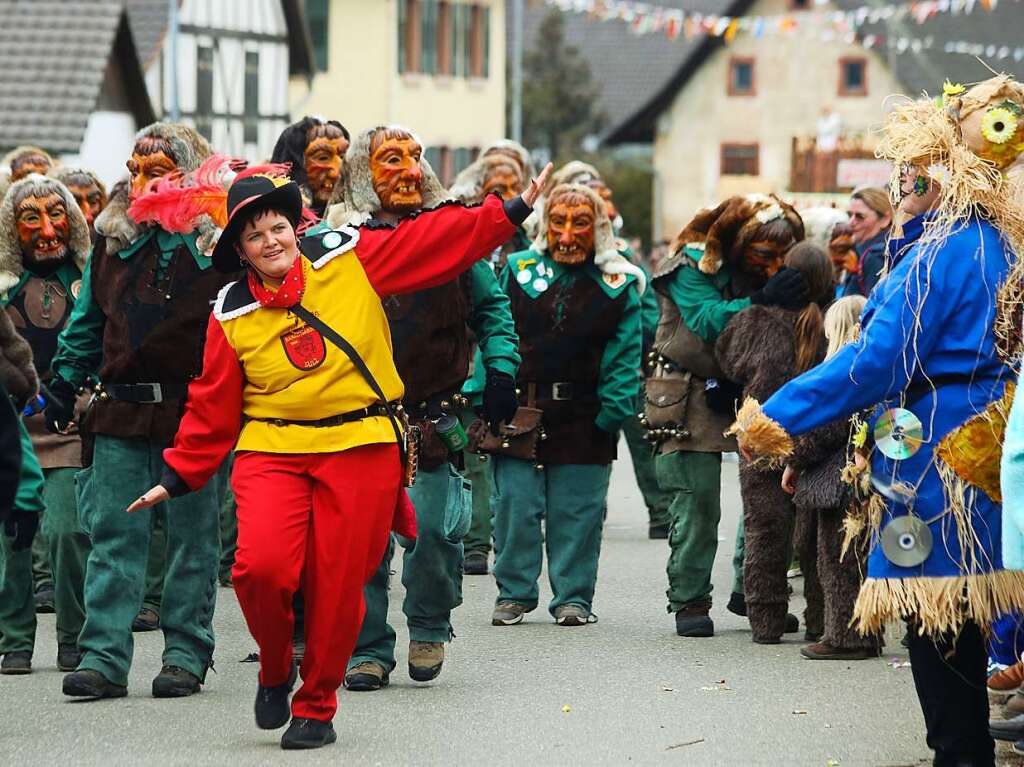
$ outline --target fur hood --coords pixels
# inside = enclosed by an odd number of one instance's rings
[[[708,275],[716,274],[731,254],[734,243],[743,239],[749,227],[757,227],[783,217],[794,227],[797,242],[804,238],[804,228],[802,220],[794,208],[774,195],[748,194],[729,198],[713,208],[706,208],[698,212],[691,222],[677,236],[671,245],[671,253],[676,253],[686,247],[695,247],[705,252],[697,264],[701,272]]]
[[[16,285],[24,272],[23,259],[15,224],[14,198],[24,199],[29,196],[42,196],[55,193],[61,196],[65,204],[70,224],[68,245],[71,255],[79,269],[84,271],[85,263],[91,248],[89,227],[77,203],[69,190],[57,179],[36,174],[31,174],[11,185],[0,206],[0,293]]]
[[[39,386],[38,376],[33,363],[33,357],[30,345],[17,331],[6,311],[0,311],[0,382],[17,404],[19,411],[28,400],[38,392]]]
[[[63,165],[59,165],[52,168],[47,175],[56,179],[66,186],[69,186],[70,182],[78,176],[84,176],[90,179],[106,197],[107,191],[106,187],[96,174],[83,166]]]
[[[192,128],[181,123],[156,122],[140,130],[135,137],[136,142],[145,137],[154,136],[166,140],[170,145],[179,170],[183,173],[195,170],[210,154],[210,147],[204,138]],[[120,189],[115,188],[106,208],[95,219],[94,226],[97,233],[106,238],[107,252],[113,253],[122,250],[133,242],[144,232],[146,227],[135,223],[128,215],[130,185]],[[197,226],[206,235],[214,235],[215,228],[212,221],[204,217]]]
[[[380,201],[374,188],[370,163],[370,146],[375,133],[391,128],[412,132],[407,129],[392,125],[379,125],[364,131],[357,135],[347,151],[345,159],[346,176],[343,183],[337,186],[326,216],[327,223],[334,229],[347,225],[356,226],[372,218],[380,209]],[[432,209],[451,199],[424,156],[420,161],[422,173],[422,210]],[[421,140],[413,134],[421,146],[425,146]]]
[[[617,245],[611,222],[606,213],[604,203],[592,189],[581,184],[567,184],[550,189],[539,216],[538,231],[530,249],[538,253],[546,253],[548,249],[547,237],[548,225],[548,204],[554,192],[563,190],[581,194],[589,199],[595,212],[595,249],[594,264],[604,274],[622,274],[635,276],[640,286],[639,293],[645,292],[647,280],[644,272],[618,252]]]
[[[465,202],[479,200],[488,169],[494,164],[503,162],[517,167],[525,187],[536,174],[528,150],[517,142],[507,139],[502,139],[488,145],[481,150],[477,159],[459,173],[449,190],[450,196]]]
[[[548,188],[549,192],[556,187],[566,184],[580,184],[585,185],[593,180],[601,180],[601,175],[593,165],[578,160],[574,160],[567,163],[553,173],[549,181]]]

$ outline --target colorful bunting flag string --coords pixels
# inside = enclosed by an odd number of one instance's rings
[[[628,24],[634,33],[640,35],[661,32],[670,40],[710,35],[730,42],[740,33],[761,37],[766,35],[808,33],[820,36],[825,40],[846,40],[870,47],[879,45],[880,37],[866,34],[861,40],[857,33],[864,25],[888,21],[911,21],[919,25],[940,14],[967,15],[980,9],[986,13],[997,7],[999,0],[918,0],[914,2],[885,5],[867,5],[848,10],[819,8],[774,15],[733,16],[684,10],[629,0],[545,0],[546,4],[568,12],[585,13],[601,21],[619,20]],[[1019,61],[1018,54],[1023,48],[1012,48],[959,41],[952,44],[956,50],[949,50],[950,43],[943,44],[949,53],[966,53],[1000,59],[1012,57]],[[885,43],[891,47],[924,47],[927,39],[901,37]],[[828,0],[815,0],[816,5],[825,5]]]

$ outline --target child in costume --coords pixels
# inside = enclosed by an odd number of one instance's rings
[[[914,678],[936,764],[993,765],[993,743],[988,730],[985,630],[1000,614],[1024,602],[1024,573],[1004,570],[999,466],[1000,438],[1017,374],[1006,364],[1019,353],[1017,326],[1007,319],[1021,284],[1009,278],[1015,255],[1024,245],[1024,218],[1016,169],[1024,144],[1024,87],[1004,75],[970,88],[947,86],[941,105],[929,99],[901,104],[888,115],[879,154],[895,163],[892,190],[911,219],[902,223],[902,234],[890,246],[890,270],[868,298],[859,339],[778,391],[766,403],[746,400],[733,427],[743,452],[772,461],[784,461],[793,453],[794,437],[881,402],[868,426],[875,442],[870,458],[872,498],[868,523],[872,536],[866,576],[853,613],[862,633],[877,633],[889,620],[910,619],[909,647]],[[928,167],[940,163],[945,171],[934,205],[917,204],[933,190]]]
[[[772,306],[751,306],[735,316],[719,336],[714,353],[727,378],[742,385],[744,396],[765,399],[790,379],[819,362],[824,357],[825,343],[821,306],[829,302],[833,292],[832,267],[827,254],[814,243],[799,243],[786,254],[785,266],[801,274],[808,287],[808,302],[804,307],[788,309]],[[787,614],[788,599],[787,568],[790,561],[795,511],[791,500],[781,487],[781,468],[752,464],[741,457],[739,469],[745,539],[744,568],[744,594],[754,643],[778,644],[784,632],[798,630],[797,620]]]
[[[861,660],[877,655],[880,645],[879,638],[859,634],[851,625],[853,608],[862,580],[861,546],[844,546],[843,525],[845,513],[854,502],[852,485],[844,480],[851,426],[850,421],[844,417],[795,439],[793,455],[787,460],[781,487],[793,496],[797,517],[794,539],[804,578],[806,640],[815,642],[801,649],[802,656],[814,660]],[[843,346],[856,340],[860,315],[867,299],[856,295],[839,299],[829,307],[824,319],[824,330],[828,345],[827,358],[832,356]]]

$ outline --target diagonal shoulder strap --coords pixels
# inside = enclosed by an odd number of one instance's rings
[[[343,336],[321,320],[299,303],[289,308],[291,312],[316,329],[324,336],[347,355],[381,403],[387,413],[394,430],[400,453],[401,464],[405,465],[406,455],[406,443],[397,417],[388,399],[367,365],[358,352]]]

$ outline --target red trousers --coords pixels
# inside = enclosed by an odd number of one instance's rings
[[[384,556],[401,483],[397,446],[380,444],[323,454],[276,454],[240,451],[235,458],[232,482],[238,509],[238,548],[232,576],[239,603],[260,653],[260,683],[268,687],[286,683],[291,668],[293,623],[292,596],[302,583],[305,604],[305,654],[300,670],[303,684],[292,699],[292,716],[330,721],[337,709],[337,695],[365,613],[363,589]]]

